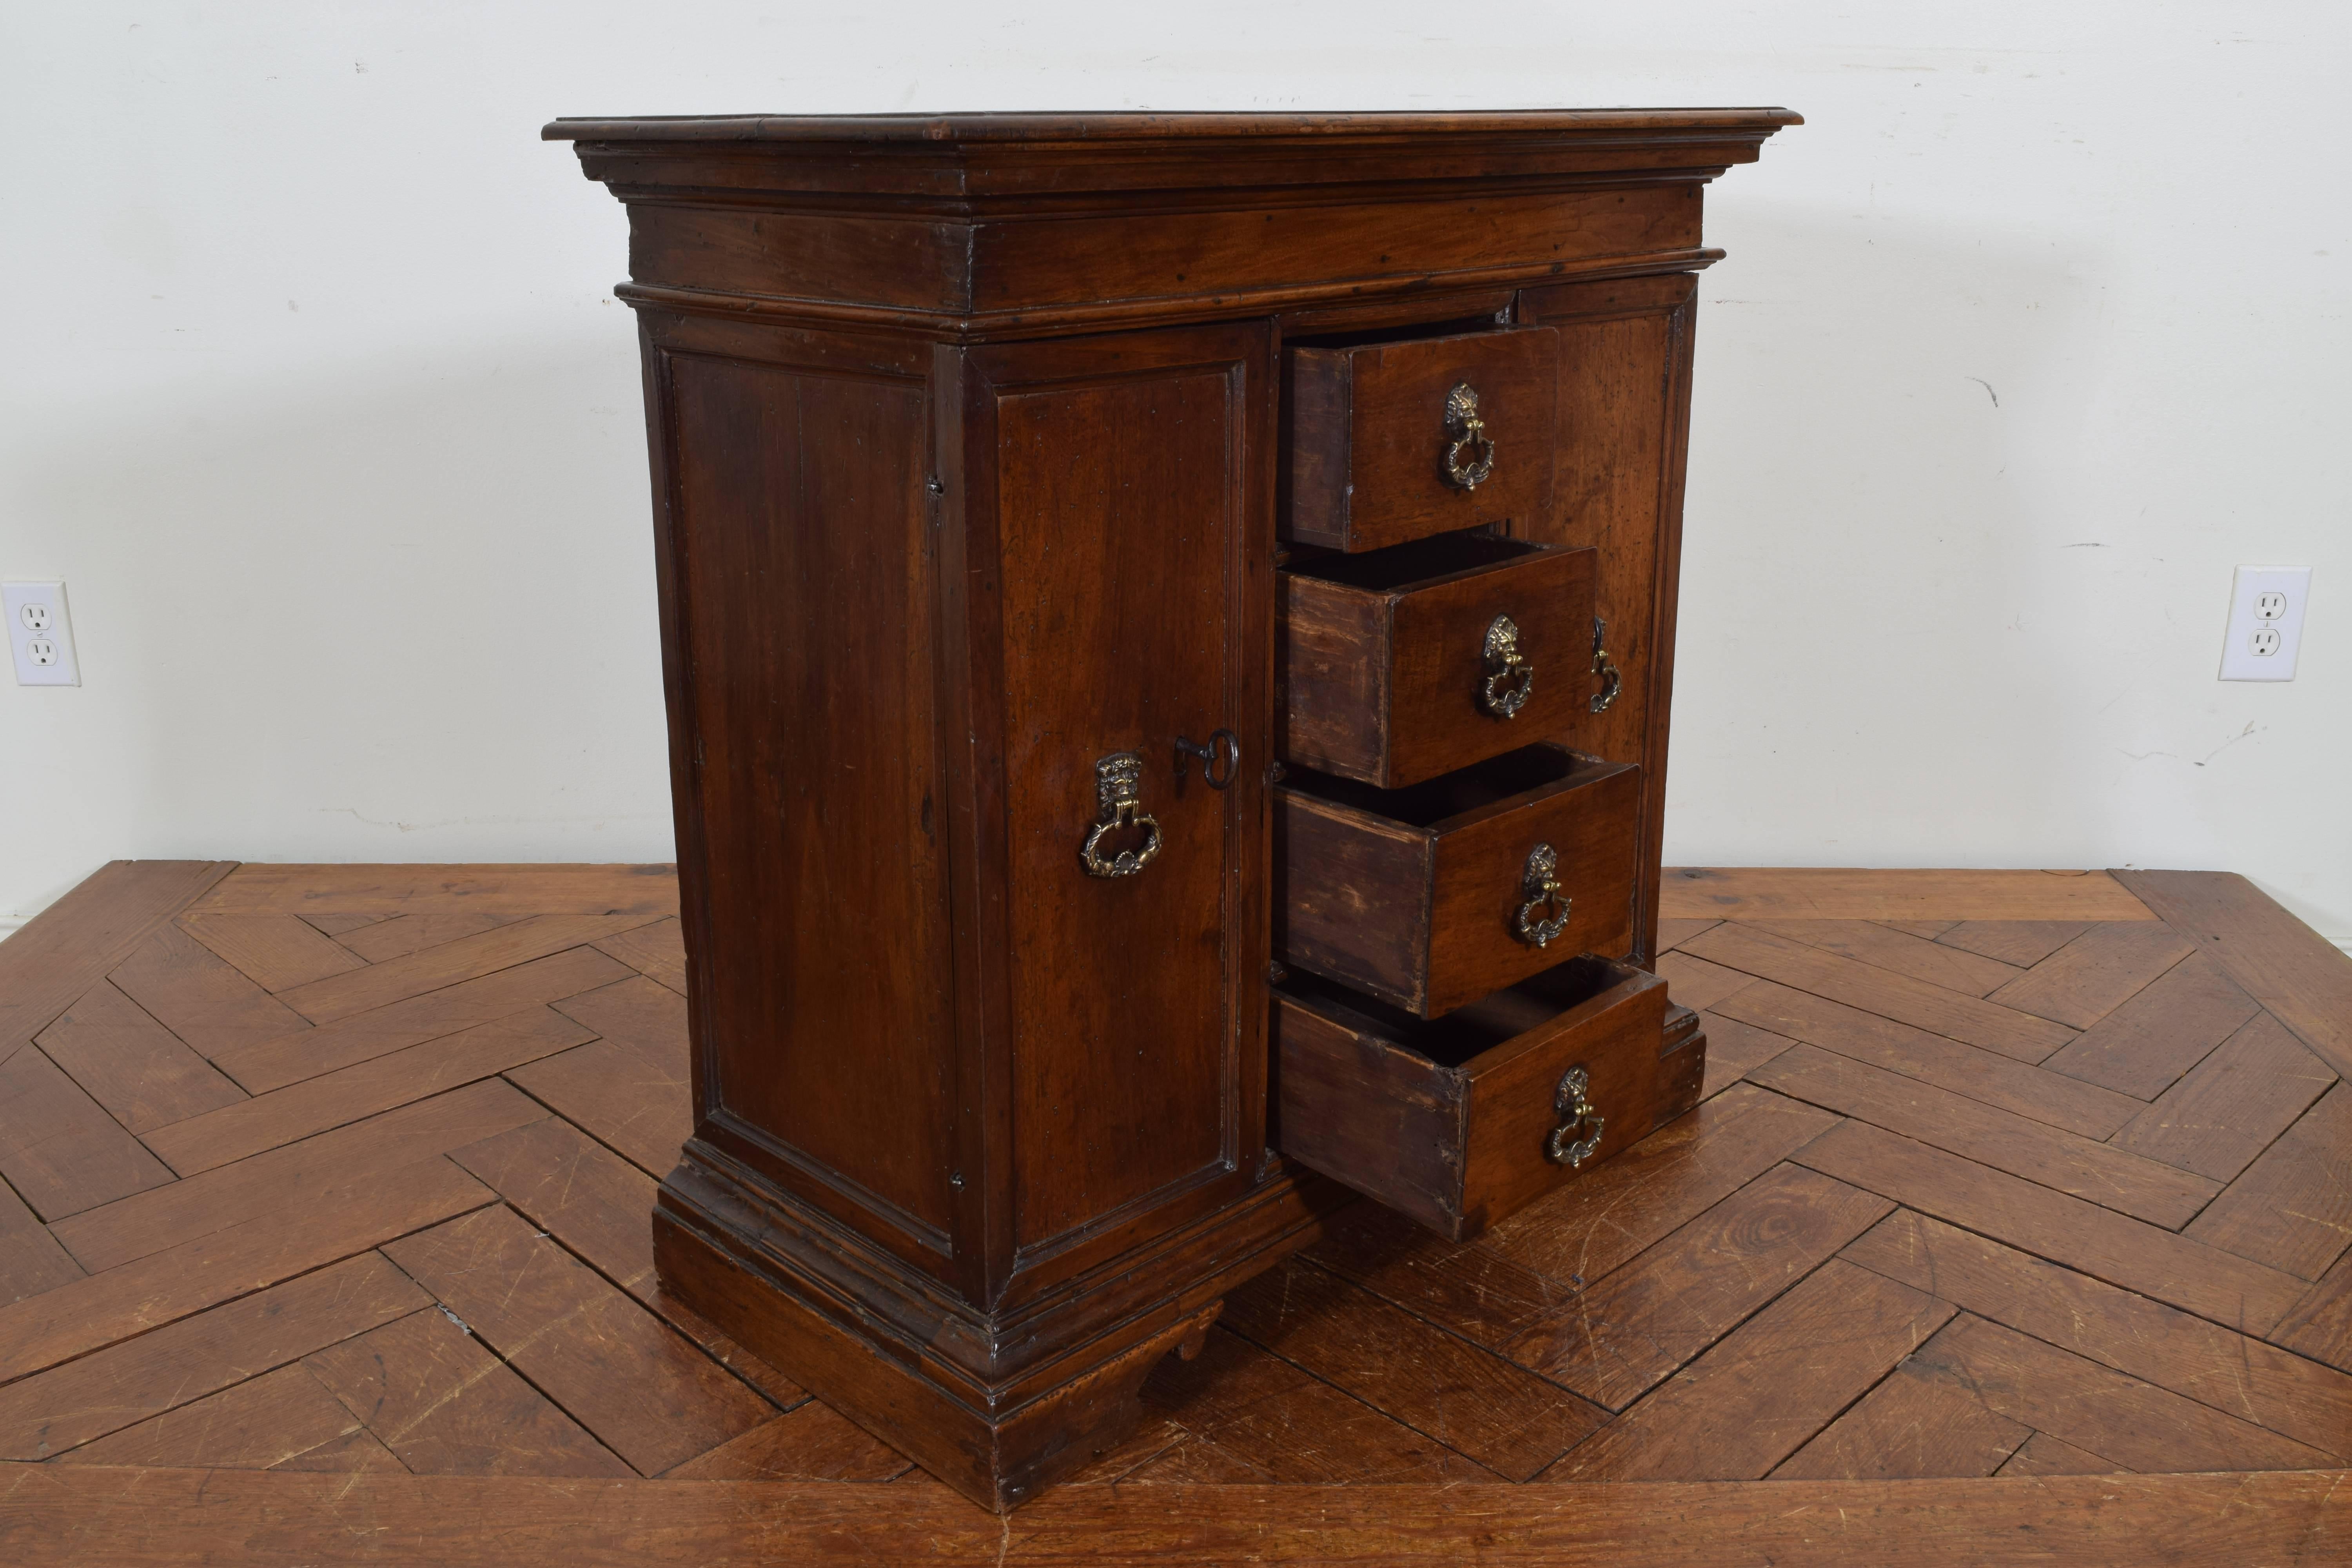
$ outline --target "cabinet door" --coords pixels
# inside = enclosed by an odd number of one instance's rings
[[[949,606],[969,654],[971,864],[961,883],[984,916],[971,931],[982,1050],[975,1060],[988,1154],[991,1292],[1033,1289],[1230,1197],[1263,1157],[1266,914],[1265,766],[1271,695],[1271,332],[1255,324],[979,349],[964,354],[961,596]],[[1129,755],[1137,821],[1104,834],[1091,873],[1082,857],[1094,826],[1109,816],[1101,766]],[[1102,875],[1122,849],[1137,855],[1158,847],[1130,875]],[[1181,742],[1216,749],[1217,788]]]

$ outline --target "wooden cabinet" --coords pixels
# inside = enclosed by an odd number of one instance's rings
[[[969,1496],[1008,1508],[1117,1441],[1153,1363],[1198,1346],[1226,1289],[1311,1240],[1354,1188],[1460,1239],[1593,1164],[1696,1097],[1705,1041],[1646,966],[1653,945],[1691,318],[1702,186],[1795,117],[1760,110],[1339,116],[1034,116],[573,120],[549,126],[628,207],[631,281],[643,349],[698,1114],[652,1220],[664,1287]]]

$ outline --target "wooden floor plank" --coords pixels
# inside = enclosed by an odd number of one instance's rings
[[[1150,1489],[1205,1479],[1286,1484],[1499,1481],[1474,1461],[1222,1328],[1213,1328],[1193,1362],[1167,1358],[1143,1385],[1142,1401],[1156,1452],[1124,1473],[1121,1486]]]
[[[1887,1201],[1797,1167],[1781,1164],[1724,1199],[1594,1285],[1529,1325],[1507,1349],[1519,1363],[1611,1410],[1622,1409],[1738,1326],[1889,1212]]]
[[[497,1192],[518,1213],[692,1340],[709,1355],[781,1407],[789,1407],[808,1397],[803,1388],[659,1288],[652,1247],[650,1217],[656,1199],[654,1179],[557,1117],[548,1117],[452,1151],[450,1157]]]
[[[2237,1032],[2109,1141],[2115,1145],[2224,1182],[2233,1180],[2337,1079],[2333,1072],[2275,1019],[2264,1013]]]
[[[52,1222],[170,1181],[172,1173],[35,1046],[27,1046],[0,1064],[0,1174],[43,1220]]]
[[[0,1459],[39,1461],[295,1362],[315,1351],[430,1306],[430,1298],[385,1258],[370,1251],[189,1317],[0,1388]]]
[[[2017,967],[1867,921],[1787,921],[1742,923],[1769,934],[1801,942],[1947,989],[1981,997],[2021,976]]]
[[[630,1477],[635,1472],[506,1365],[488,1353],[446,1313],[429,1307],[313,1353],[302,1364],[414,1474]]]
[[[1659,952],[1674,950],[1682,942],[1718,924],[1718,919],[1663,919],[1659,921],[1657,942]]]
[[[314,1023],[329,1023],[478,978],[615,935],[646,922],[642,915],[625,914],[618,916],[541,915],[502,925],[477,935],[422,950],[405,956],[327,977],[284,992],[279,999]]]
[[[2254,1016],[2259,1008],[2211,958],[2194,952],[2041,1064],[2048,1069],[2151,1101]]]
[[[4,1180],[0,1180],[0,1306],[41,1293],[81,1277],[83,1271],[36,1215]]]
[[[1766,982],[1744,991],[1720,1006],[1723,1016],[1942,1088],[2001,1110],[2096,1140],[2105,1140],[2146,1108],[2144,1102],[2117,1092],[2047,1073],[2041,1068],[1792,988]]]
[[[320,912],[379,914],[514,913],[518,915],[646,913],[650,919],[677,913],[676,869],[667,865],[541,865],[527,864],[384,865],[266,864],[247,862],[190,907],[190,914],[289,912],[302,915]]]
[[[1797,1041],[1717,1013],[1703,1012],[1699,1015],[1706,1038],[1707,1058],[1701,1094],[1702,1100],[1714,1098],[1756,1068],[1794,1046]]]
[[[530,916],[522,914],[478,913],[398,915],[386,919],[347,917],[366,920],[370,922],[336,939],[370,964],[394,960],[427,948],[469,937]]]
[[[2115,878],[2104,872],[2024,870],[1667,868],[1662,879],[1661,916],[1679,919],[1790,920],[2134,921],[2156,917]]]
[[[42,1051],[133,1135],[244,1100],[244,1091],[108,981],[100,980],[37,1037]]]
[[[2126,1472],[2128,1468],[2042,1433],[2035,1433],[1997,1474],[2005,1477],[2102,1475]]]
[[[2095,1452],[2113,1456],[2136,1471],[2206,1472],[2237,1469],[2329,1468],[2332,1458],[2323,1452],[1971,1314],[1963,1314],[1919,1352],[1918,1361],[1973,1392],[1991,1411]]]
[[[1683,951],[1720,964],[2022,1061],[2036,1063],[2074,1037],[2074,1031],[2042,1018],[1880,969],[1728,921],[1688,943]],[[1741,1016],[1736,1004],[1742,992],[1722,1009]]]
[[[1487,1568],[1688,1568],[1693,1562],[1786,1568],[1968,1568],[2029,1560],[2045,1568],[2209,1568],[2216,1563],[2321,1568],[2352,1554],[2352,1513],[2340,1472],[2179,1477],[2063,1476],[2025,1479],[1423,1488],[1336,1486],[1060,1488],[1004,1520],[975,1508],[946,1489],[707,1481],[657,1483],[556,1479],[306,1475],[26,1467],[1,1480],[27,1562],[131,1568],[213,1561],[261,1568],[350,1563],[511,1568],[519,1552],[579,1568],[743,1568],[770,1563],[982,1563],[1014,1568],[1117,1568],[1273,1562],[1309,1568],[1345,1563],[1478,1563]]]
[[[54,1227],[58,1238],[84,1268],[96,1274],[202,1236],[279,1212],[288,1205],[325,1203],[329,1194],[357,1182],[383,1178],[455,1149],[546,1116],[545,1109],[500,1080],[462,1089],[73,1216]]]
[[[2352,1087],[2339,1082],[2315,1103],[2197,1217],[2185,1233],[2200,1241],[2308,1279],[2318,1279],[2352,1243]]]
[[[1965,1310],[2341,1458],[2352,1453],[2352,1377],[2179,1310],[1910,1211],[1900,1211],[1844,1250],[1845,1259],[1949,1300]]]
[[[176,925],[164,925],[110,972],[109,977],[119,988],[188,1045],[210,1058],[230,1047],[308,1028],[308,1022]]]
[[[2090,921],[1962,921],[1934,939],[1949,946],[2007,963],[2022,969],[2032,967],[2090,929]]]
[[[1752,1072],[1751,1080],[1763,1087],[2171,1230],[2192,1219],[2221,1189],[2214,1180],[1994,1108],[1929,1084],[1802,1044]]]
[[[2269,1337],[2273,1342],[2341,1370],[2352,1373],[2352,1253],[2347,1253],[2297,1300]]]
[[[291,913],[187,916],[177,922],[184,931],[268,992],[277,993],[366,965],[367,961]]]
[[[769,1419],[774,1408],[632,1300],[501,1205],[385,1247],[385,1253],[432,1292],[497,1353],[643,1475],[658,1475]]]
[[[1773,1479],[1902,1479],[1945,1477],[1983,1477],[1998,1472],[2033,1435],[2030,1428],[1988,1408],[1973,1390],[1915,1354],[1770,1475]]]
[[[1544,1476],[1546,1479],[1677,1480],[1760,1478],[1789,1458],[1943,1325],[1955,1311],[1948,1303],[1849,1264],[1833,1260],[1811,1274],[1665,1384],[1574,1449]]]
[[[488,1191],[446,1160],[436,1159],[305,1202],[288,1203],[278,1211],[0,1309],[0,1380],[8,1380],[49,1367],[310,1271],[491,1201]]]
[[[491,1077],[590,1040],[593,1031],[548,1007],[512,1015],[294,1084],[145,1134],[144,1142],[183,1176],[197,1173]]]
[[[1792,1157],[1799,1163],[1912,1208],[2123,1288],[2162,1300],[2224,1326],[2261,1335],[2280,1320],[2306,1287],[2293,1277],[2085,1202],[1863,1123],[1849,1120]]]
[[[2077,1029],[2088,1029],[2194,951],[2193,944],[2164,926],[2142,922],[2100,922],[1988,997],[1992,1002]]]
[[[2253,998],[2281,1020],[2340,1076],[2352,1077],[2352,958],[2311,930],[2242,877],[2214,872],[2138,871],[2119,873],[2119,879],[2148,902],[2175,929],[2219,961]]]
[[[227,1047],[216,1055],[214,1062],[252,1093],[260,1094],[494,1020],[633,977],[627,967],[592,949],[582,947],[298,1033]]]
[[[517,1069],[508,1075],[518,1085],[655,1177],[668,1173],[693,1126],[684,999],[639,976],[623,982],[564,1001],[559,1009],[603,1036],[602,1039]]]
[[[635,927],[597,941],[593,945],[639,972],[647,978],[683,996],[687,994],[687,963],[680,921],[674,918]]]
[[[912,1468],[908,1460],[820,1402],[810,1400],[667,1473],[668,1479],[787,1481],[885,1481],[906,1474]]]
[[[1882,921],[1890,928],[1924,940],[1935,940],[1962,922],[1951,920],[1898,921]]]
[[[1232,1331],[1513,1480],[1529,1479],[1607,1419],[1605,1412],[1501,1358],[1437,1329],[1356,1286],[1307,1262],[1289,1260],[1228,1294],[1219,1321]]]
[[[362,1425],[299,1364],[289,1365],[175,1408],[60,1456],[60,1464],[265,1469],[351,1434]]]
[[[235,862],[150,860],[110,862],[30,920],[0,945],[0,1059],[4,1059],[43,1029],[149,936],[233,869]]]
[[[1834,1117],[1751,1088],[1728,1090],[1463,1247],[1455,1247],[1379,1205],[1363,1203],[1334,1218],[1327,1239],[1309,1249],[1314,1261],[1424,1318],[1491,1349],[1510,1343],[1537,1317],[1571,1298],[1834,1125]]]
[[[1752,975],[1714,964],[1677,950],[1660,954],[1654,971],[1669,982],[1671,1001],[1696,1011],[1705,1010],[1756,981]]]

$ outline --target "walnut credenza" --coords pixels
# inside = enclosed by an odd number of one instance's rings
[[[1383,115],[1011,115],[559,121],[547,128],[626,205],[645,376],[694,1062],[696,1128],[653,1215],[664,1285],[954,1487],[1008,1508],[1115,1441],[1157,1359],[1197,1347],[1227,1289],[1307,1242],[1352,1187],[1461,1240],[1639,1137],[1696,1097],[1705,1040],[1647,966],[1654,946],[1694,294],[1704,184],[1797,117],[1776,110]]]

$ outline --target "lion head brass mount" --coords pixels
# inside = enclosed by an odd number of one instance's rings
[[[1139,789],[1143,763],[1138,752],[1123,752],[1104,756],[1096,763],[1098,815],[1081,848],[1081,859],[1088,875],[1098,878],[1126,878],[1138,874],[1161,851],[1162,835],[1155,817],[1140,810]],[[1122,827],[1140,830],[1146,836],[1140,847],[1121,850],[1107,859],[1100,851],[1104,838]]]
[[[1546,1141],[1545,1151],[1548,1160],[1575,1169],[1599,1150],[1606,1122],[1589,1096],[1590,1081],[1588,1068],[1580,1064],[1566,1070],[1556,1089],[1555,1105],[1559,1121]]]
[[[1524,868],[1522,890],[1527,900],[1517,908],[1513,927],[1519,940],[1540,950],[1562,933],[1569,921],[1573,900],[1564,895],[1558,875],[1557,852],[1549,843],[1538,843],[1529,853]],[[1548,910],[1550,913],[1539,917],[1539,912]]]
[[[1471,491],[1492,476],[1496,454],[1495,443],[1486,435],[1484,422],[1479,414],[1478,394],[1467,382],[1456,384],[1446,395],[1444,411],[1446,432],[1453,438],[1443,452],[1443,472],[1447,482],[1458,489]]]
[[[1480,706],[1490,715],[1507,721],[1524,707],[1532,692],[1533,665],[1522,656],[1519,628],[1509,615],[1497,615],[1486,630],[1483,649],[1486,673],[1478,693]]]

